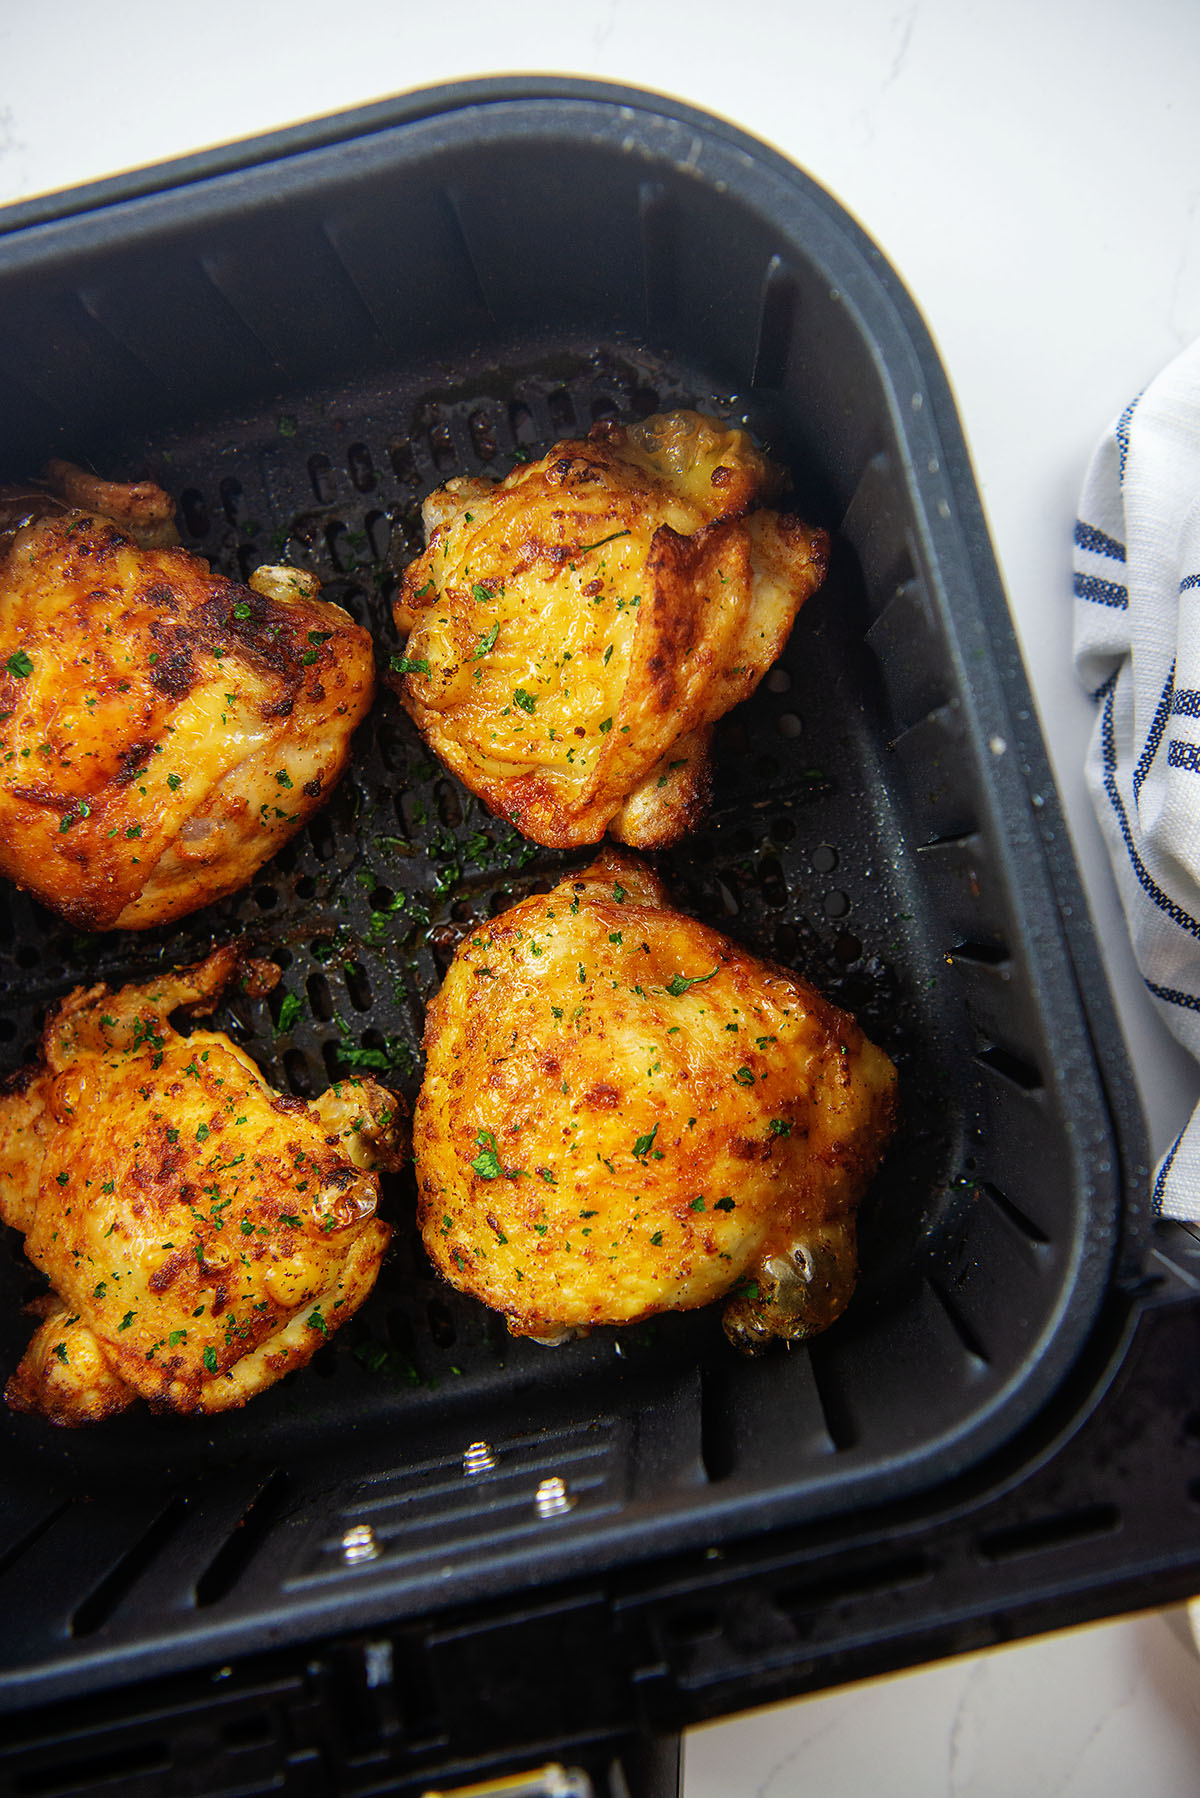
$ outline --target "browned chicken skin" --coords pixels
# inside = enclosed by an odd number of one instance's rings
[[[398,667],[402,700],[433,750],[469,788],[539,844],[564,847],[597,842],[606,832],[635,847],[652,848],[676,840],[705,811],[709,787],[708,749],[714,722],[751,693],[783,649],[797,612],[824,577],[829,545],[824,533],[766,507],[780,477],[743,432],[693,412],[677,412],[635,426],[597,425],[587,439],[562,442],[540,460],[514,469],[502,482],[456,478],[425,501],[427,549],[406,571],[394,609],[399,629],[411,633]]]
[[[50,1013],[37,1063],[12,1076],[0,1094],[0,1219],[24,1233],[28,1258],[48,1276],[53,1290],[33,1308],[43,1319],[5,1393],[10,1406],[71,1426],[113,1415],[142,1395],[160,1409],[209,1413],[235,1407],[306,1361],[370,1294],[391,1231],[375,1216],[379,1170],[401,1165],[406,1121],[401,1100],[369,1079],[344,1081],[311,1103],[274,1094],[248,1056],[221,1033],[199,1029],[180,1036],[167,1014],[209,1010],[233,978],[260,992],[278,978],[272,963],[247,963],[229,946],[193,968],[119,990],[78,988]]]
[[[855,1212],[896,1123],[895,1069],[849,1017],[784,968],[763,962],[692,918],[671,909],[658,879],[633,860],[607,851],[586,874],[518,904],[465,938],[426,1020],[426,1073],[413,1119],[422,1234],[433,1262],[451,1283],[505,1314],[512,1333],[545,1339],[726,1299],[725,1330],[741,1348],[811,1335],[833,1321],[851,1296],[856,1278]]]
[[[347,765],[351,733],[370,705],[375,680],[371,639],[342,609],[316,598],[313,577],[290,570],[259,570],[247,587],[213,574],[202,560],[178,548],[141,548],[138,540],[161,541],[166,531],[159,491],[146,482],[124,490],[57,465],[59,488],[101,499],[133,520],[130,528],[27,488],[0,495],[0,871],[82,929],[142,929],[168,922],[238,889],[326,799]]]

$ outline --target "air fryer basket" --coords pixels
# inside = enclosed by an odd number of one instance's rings
[[[239,1413],[196,1421],[133,1412],[94,1430],[58,1435],[36,1419],[0,1418],[0,1705],[12,1709],[250,1651],[707,1550],[903,1501],[970,1473],[1033,1423],[1072,1373],[1117,1271],[1139,1266],[1138,1124],[1112,1108],[1122,1068],[1101,990],[1082,993],[1058,905],[1079,901],[951,402],[920,320],[869,242],[822,190],[742,134],[654,97],[567,82],[505,82],[434,93],[212,160],[0,216],[0,478],[23,477],[62,453],[119,478],[151,473],[179,497],[183,541],[236,577],[265,561],[297,560],[372,631],[386,667],[397,572],[420,545],[419,500],[451,473],[493,474],[594,422],[684,404],[745,422],[793,473],[795,510],[835,532],[833,569],[760,692],[719,727],[712,817],[659,864],[681,906],[806,975],[857,1016],[899,1063],[904,1124],[863,1215],[861,1287],[845,1319],[813,1344],[745,1363],[725,1343],[715,1311],[668,1318],[551,1350],[508,1339],[498,1321],[433,1277],[411,1225],[411,1176],[386,1191],[397,1243],[372,1300],[310,1366]],[[46,1005],[81,980],[125,980],[239,936],[285,970],[269,1000],[234,1002],[219,1019],[284,1089],[312,1094],[340,1071],[365,1066],[415,1092],[422,1016],[463,927],[582,862],[523,843],[440,770],[386,692],[357,736],[352,771],[327,809],[238,896],[168,931],[80,938],[9,887],[0,896],[0,1052],[10,1068],[31,1051]],[[0,1362],[10,1372],[28,1335],[29,1273],[14,1237],[1,1273]]]

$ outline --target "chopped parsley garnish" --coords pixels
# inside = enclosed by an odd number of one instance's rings
[[[252,615],[252,609],[250,605],[245,602],[237,602],[232,609],[232,615],[235,619],[242,620],[249,619]]]
[[[497,640],[499,629],[498,619],[479,640],[471,659],[476,660],[480,659],[490,652]]]
[[[8,657],[5,665],[10,673],[15,677],[24,679],[32,673],[33,667],[33,662],[25,650],[21,648]]]
[[[315,1306],[306,1321],[308,1328],[320,1331],[323,1336],[328,1336],[328,1328],[319,1308]]]
[[[470,1164],[472,1169],[480,1178],[492,1180],[500,1177],[504,1171],[500,1162],[494,1133],[480,1129],[476,1137],[476,1142],[480,1147],[480,1153]]]
[[[632,1153],[636,1159],[644,1161],[651,1151],[657,1133],[658,1125],[656,1124],[649,1133],[638,1138],[633,1145]]]
[[[599,727],[600,734],[606,734],[610,732],[612,728],[613,720],[611,716],[600,722]]]
[[[528,714],[533,714],[536,704],[536,699],[523,688],[516,688],[512,695],[513,703]]]
[[[741,1066],[735,1072],[733,1077],[736,1082],[745,1086],[752,1086],[755,1082],[755,1077],[752,1071],[746,1066]]]
[[[288,1032],[304,1012],[303,1003],[296,994],[289,992],[284,995],[281,1003],[276,1031],[276,1035]]]
[[[665,991],[671,996],[681,996],[691,987],[711,980],[719,970],[719,965],[704,976],[692,977],[687,977],[677,974],[666,984]]]
[[[491,589],[481,583],[474,583],[472,590],[473,596],[477,603],[484,604],[490,604],[495,596]]]
[[[632,534],[629,529],[623,529],[614,532],[607,536],[593,543],[581,546],[574,554],[581,556],[601,547],[608,543]]]
[[[205,1369],[210,1373],[215,1374],[218,1370],[218,1365],[216,1349],[210,1344],[204,1350],[202,1359]]]
[[[786,1137],[790,1136],[792,1128],[791,1121],[777,1118],[773,1118],[769,1120],[769,1129],[774,1136]]]
[[[390,659],[390,666],[392,671],[402,674],[418,673],[428,676],[430,672],[430,665],[427,659],[393,655]]]

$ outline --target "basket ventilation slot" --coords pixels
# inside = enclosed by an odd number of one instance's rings
[[[233,1530],[195,1583],[194,1602],[199,1609],[217,1604],[234,1590],[254,1558],[273,1532],[280,1518],[289,1486],[286,1476],[277,1471],[265,1481],[247,1507]]]
[[[74,1612],[69,1623],[70,1633],[77,1639],[93,1635],[104,1625],[128,1594],[157,1559],[162,1550],[177,1534],[187,1509],[187,1499],[177,1495],[167,1505],[145,1533],[124,1555]]]
[[[1122,1525],[1121,1512],[1115,1504],[1098,1503],[1068,1512],[1030,1520],[1024,1523],[981,1536],[978,1545],[983,1558],[992,1561],[1006,1560],[1053,1549],[1058,1550],[1119,1530]]]

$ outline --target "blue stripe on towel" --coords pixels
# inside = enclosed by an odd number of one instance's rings
[[[1182,1130],[1160,1165],[1153,1189],[1151,1201],[1153,1213],[1161,1214],[1165,1185],[1178,1150],[1182,1141]]]
[[[1141,398],[1140,393],[1129,404],[1122,413],[1115,429],[1115,435],[1118,451],[1119,478],[1123,486],[1129,447],[1129,429],[1133,414]]]
[[[1126,558],[1125,546],[1096,527],[1077,519],[1074,529],[1074,541],[1076,546],[1083,550],[1123,562]]]
[[[1135,877],[1153,903],[1183,930],[1196,937],[1200,937],[1200,924],[1157,885],[1142,861],[1136,847],[1116,781],[1116,751],[1113,721],[1113,701],[1116,676],[1110,678],[1105,698],[1101,734],[1105,789],[1117,820]]]
[[[1175,703],[1187,694],[1173,694],[1173,681],[1175,666],[1173,661],[1142,752],[1134,769],[1132,782],[1135,801],[1152,764],[1166,727],[1168,717],[1182,708]]]
[[[1123,586],[1076,572],[1074,579],[1074,593],[1076,597],[1112,607],[1123,609],[1127,607],[1128,601],[1127,589]]]

